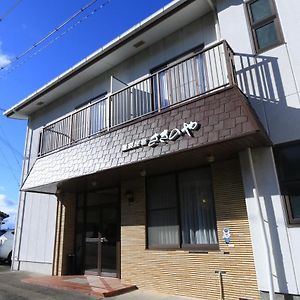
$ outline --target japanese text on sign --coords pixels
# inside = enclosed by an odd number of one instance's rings
[[[184,123],[182,128],[181,129],[175,128],[171,130],[166,129],[161,132],[162,133],[157,133],[153,134],[148,140],[147,138],[129,143],[122,146],[122,151],[125,152],[145,146],[154,147],[158,146],[161,143],[167,143],[170,141],[175,141],[180,137],[186,135],[190,136],[188,137],[193,137],[193,132],[199,130],[201,126],[200,124],[194,121],[192,121],[188,123]]]

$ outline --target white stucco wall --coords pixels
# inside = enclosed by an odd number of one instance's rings
[[[54,247],[57,201],[56,196],[50,195],[20,192],[19,205],[16,223],[15,238],[13,253],[13,258],[12,269],[41,273],[51,275],[52,273],[52,268],[54,249]],[[23,167],[23,179],[25,178],[36,158],[37,152],[38,139],[33,134],[33,130],[29,129],[27,131],[27,142],[25,145],[25,159]]]
[[[300,2],[296,0],[287,1],[283,0],[275,0],[277,6],[284,37],[286,43],[256,56],[251,43],[251,38],[247,24],[244,4],[244,0],[217,0],[218,15],[221,31],[221,38],[227,40],[237,54],[235,60],[239,86],[249,98],[250,102],[270,136],[274,144],[277,144],[300,139],[300,99],[299,94],[300,72],[300,60],[299,51],[300,43],[297,37],[300,26],[299,12],[300,8]],[[300,227],[288,227],[286,216],[285,207],[281,196],[271,152],[266,149],[258,149],[253,151],[256,175],[257,174],[262,204],[264,211],[273,252],[273,275],[276,291],[283,293],[299,294],[300,278],[299,252],[300,248]],[[266,260],[261,250],[262,240],[262,235],[258,219],[258,211],[253,198],[252,189],[253,184],[250,179],[249,167],[244,153],[241,160],[252,239],[259,287],[262,290],[268,290]]]
[[[268,148],[259,148],[252,150],[252,154],[260,201],[262,207],[264,222],[268,237],[268,241],[272,254],[272,272],[275,291],[280,293],[299,294],[300,274],[299,260],[298,257],[300,241],[299,228],[288,228],[283,200],[281,196],[277,176],[273,158],[272,149]],[[253,195],[254,184],[252,178],[247,152],[246,151],[240,154],[241,167],[244,186],[247,209],[248,214],[256,268],[259,289],[265,291],[269,291],[266,252],[264,246],[262,230],[259,219],[259,209]]]
[[[239,86],[248,96],[252,105],[255,109],[274,143],[276,144],[298,139],[300,138],[300,103],[299,87],[300,79],[300,59],[298,52],[300,45],[299,39],[297,39],[297,29],[300,25],[300,20],[298,12],[300,11],[300,2],[296,0],[292,0],[288,2],[284,0],[276,0],[277,6],[285,41],[286,43],[256,56],[251,43],[251,37],[247,24],[245,8],[242,0],[218,0],[217,5],[218,15],[221,31],[221,38],[227,40],[236,53],[235,60]]]

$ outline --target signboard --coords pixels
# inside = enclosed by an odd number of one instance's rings
[[[122,152],[126,152],[129,151],[143,147],[155,147],[162,143],[162,144],[167,143],[171,141],[175,141],[179,138],[183,136],[188,135],[189,137],[193,137],[193,132],[198,130],[202,127],[201,126],[198,122],[192,121],[188,123],[183,123],[182,129],[174,128],[170,130],[168,129],[163,130],[161,133],[154,133],[150,138],[146,138],[129,143],[122,146]]]

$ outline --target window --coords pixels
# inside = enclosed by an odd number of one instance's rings
[[[281,28],[274,0],[252,0],[246,3],[247,8],[248,16],[253,39],[256,52],[259,53],[265,51],[274,47],[284,42]]]
[[[187,51],[150,70],[150,73],[158,73],[159,89],[159,95],[156,95],[157,93],[157,83],[155,77],[153,84],[155,90],[155,109],[157,109],[158,96],[161,102],[160,104],[161,108],[165,108],[203,93],[206,91],[205,74],[205,69],[203,57],[201,52],[204,48],[204,44],[203,44]]]
[[[300,143],[280,146],[274,149],[274,151],[281,190],[281,191],[286,201],[286,206],[288,215],[288,219],[290,224],[300,224]]]
[[[199,169],[186,171],[178,173],[149,178],[147,181],[147,206],[148,216],[147,222],[148,248],[165,248],[169,249],[176,248],[217,248],[217,238],[215,214],[211,179],[210,168],[207,167]]]

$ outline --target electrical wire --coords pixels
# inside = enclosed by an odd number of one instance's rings
[[[22,169],[21,162],[19,161],[20,158],[23,159],[23,155],[16,149],[12,146],[3,128],[2,129],[2,125],[0,125],[0,130],[2,134],[2,138],[0,134],[0,140],[5,146],[9,148],[16,162],[20,169],[20,172]],[[19,160],[18,158],[16,155],[17,153],[19,156]]]
[[[22,1],[23,0],[17,0],[2,16],[0,16],[0,22],[2,22],[7,16],[11,14]]]
[[[11,65],[15,63],[29,54],[35,49],[42,44],[68,24],[72,21],[91,6],[99,0],[93,0],[74,14],[60,25],[53,30],[37,42],[35,43],[29,48],[19,55],[12,59],[10,63],[6,65],[1,67],[0,70],[8,69],[8,73],[15,69],[21,65],[26,61],[35,56],[54,42],[73,29],[89,17],[94,14],[101,9],[108,5],[112,0],[108,0],[104,2],[99,6],[87,14],[82,18],[78,21],[74,23],[59,35],[52,39],[43,47],[31,54],[28,59],[22,61],[19,65],[15,67],[9,68]]]
[[[9,161],[1,148],[0,146],[0,152],[2,155],[6,163],[6,164],[12,175],[17,184],[18,188],[19,186],[19,181],[12,167],[9,162]]]

